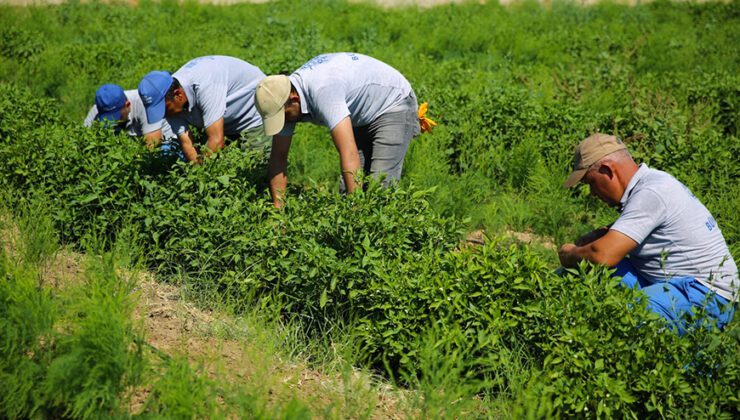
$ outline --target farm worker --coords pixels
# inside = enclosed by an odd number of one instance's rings
[[[84,122],[84,127],[90,127],[94,121],[111,122],[114,126],[116,132],[125,131],[128,135],[136,137],[143,137],[148,147],[153,148],[160,144],[163,138],[165,143],[163,147],[176,138],[169,125],[166,121],[160,121],[153,124],[149,124],[146,117],[144,106],[137,90],[123,90],[120,86],[113,84],[104,84],[97,89],[95,97],[95,103],[90,110]]]
[[[565,267],[574,267],[581,259],[616,268],[615,276],[622,277],[622,285],[640,289],[648,296],[648,307],[666,319],[671,327],[683,336],[688,326],[685,315],[693,313],[695,307],[700,307],[722,328],[732,319],[738,299],[738,269],[717,223],[705,206],[683,184],[667,173],[635,163],[623,142],[615,136],[597,133],[583,140],[575,151],[574,170],[564,184],[567,189],[581,182],[589,185],[592,194],[609,205],[617,207],[622,215],[610,226],[594,230],[574,243],[563,244],[559,251],[560,262]]]
[[[155,122],[166,118],[179,140],[186,159],[195,163],[199,160],[197,151],[194,146],[189,125],[205,130],[207,145],[206,155],[219,151],[225,146],[225,137],[235,140],[242,138],[246,146],[255,149],[269,149],[270,140],[262,131],[262,121],[254,105],[254,97],[256,86],[266,76],[259,68],[237,58],[225,56],[207,56],[194,59],[188,62],[172,75],[164,71],[153,71],[146,75],[139,84],[139,93],[144,103],[148,121]]]
[[[309,122],[328,127],[339,156],[342,177],[340,189],[350,193],[356,188],[355,176],[360,168],[373,175],[386,174],[383,184],[387,185],[400,179],[405,155],[411,139],[420,133],[417,99],[410,84],[399,71],[378,60],[358,53],[332,53],[315,56],[289,76],[277,75],[268,76],[257,87],[257,108],[263,119],[266,134],[273,136],[268,174],[272,199],[275,207],[280,207],[287,184],[287,157],[296,123]]]

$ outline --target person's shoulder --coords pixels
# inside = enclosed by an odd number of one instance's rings
[[[650,168],[646,168],[646,171],[639,184],[641,184],[643,188],[654,188],[663,189],[675,187],[680,187],[682,184],[674,177],[670,174],[661,170]]]
[[[640,191],[649,192],[659,197],[665,202],[675,202],[695,198],[693,192],[681,182],[669,173],[658,169],[650,169],[645,175],[640,183],[641,185]]]

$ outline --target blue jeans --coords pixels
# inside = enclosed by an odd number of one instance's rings
[[[641,290],[648,298],[648,308],[666,319],[671,327],[680,335],[684,335],[687,328],[691,326],[686,316],[694,316],[694,307],[702,307],[706,315],[716,320],[717,327],[721,329],[732,320],[735,310],[735,306],[723,297],[716,294],[692,277],[674,277],[667,281],[652,281],[641,276],[628,259],[624,259],[614,267],[616,271],[611,277],[621,277],[623,285]],[[694,324],[700,324],[702,320],[696,320]]]

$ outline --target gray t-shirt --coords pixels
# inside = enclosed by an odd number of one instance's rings
[[[176,139],[176,137],[167,121],[163,120],[157,123],[152,124],[148,124],[143,103],[136,89],[124,91],[125,95],[131,104],[131,109],[129,113],[128,118],[123,129],[129,136],[141,136],[162,129],[162,139],[166,141]],[[98,115],[97,105],[93,105],[88,114],[84,122],[84,127],[90,127]]]
[[[192,59],[171,76],[179,81],[185,92],[188,99],[187,109],[178,117],[167,119],[176,134],[180,135],[186,132],[189,124],[199,128],[207,128],[224,117],[224,135],[237,135],[245,130],[262,127],[262,120],[255,106],[255,94],[256,86],[266,76],[259,68],[237,58],[225,56],[206,56]]]
[[[626,235],[639,244],[630,254],[630,261],[642,276],[652,281],[663,281],[673,277],[686,276],[693,277],[719,295],[731,301],[738,301],[738,270],[718,225],[710,213],[686,186],[667,173],[649,168],[643,163],[631,180],[620,202],[623,209],[621,216],[610,228]]]
[[[289,76],[291,82],[296,89],[301,100],[302,122],[309,122],[333,129],[342,119],[349,116],[354,127],[367,126],[381,115],[392,110],[403,102],[412,92],[411,85],[400,72],[388,65],[371,57],[355,53],[333,53],[320,55],[313,58]],[[280,135],[289,136],[293,134],[295,123],[286,123]]]

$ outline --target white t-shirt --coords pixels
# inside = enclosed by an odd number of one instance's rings
[[[371,57],[355,53],[331,53],[314,57],[288,77],[298,93],[301,101],[302,122],[309,122],[333,129],[342,119],[349,116],[354,127],[367,126],[380,116],[403,102],[412,92],[412,87],[400,72],[388,65]],[[280,135],[289,136],[293,134],[295,123],[286,123]]]
[[[171,76],[178,80],[185,92],[188,100],[187,108],[179,117],[167,119],[175,133],[179,135],[185,133],[189,124],[201,128],[207,128],[224,117],[224,135],[236,135],[245,130],[262,127],[262,120],[255,106],[255,94],[256,86],[266,76],[259,68],[237,58],[225,56],[207,56],[192,59]]]
[[[143,136],[157,130],[162,130],[162,137],[164,141],[177,139],[167,121],[163,120],[157,123],[152,124],[148,124],[143,103],[138,93],[138,89],[124,91],[125,95],[131,104],[131,109],[129,113],[128,118],[123,129],[129,136]],[[88,114],[84,122],[85,127],[90,127],[98,115],[97,105],[93,105]]]
[[[649,168],[643,163],[631,180],[620,202],[623,208],[621,216],[610,228],[626,235],[639,244],[630,254],[630,261],[642,276],[650,280],[662,281],[675,277],[688,276],[693,277],[719,295],[731,301],[738,301],[738,270],[718,225],[710,213],[686,186],[667,173]]]

